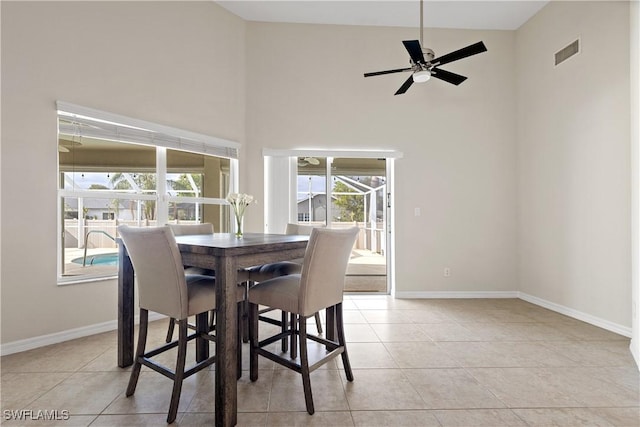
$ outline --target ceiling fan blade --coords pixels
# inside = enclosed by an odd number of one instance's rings
[[[411,68],[400,68],[402,69],[385,70],[387,71],[372,72],[366,73],[365,72],[364,77],[368,77],[381,75],[395,73],[401,72],[410,71],[413,69]]]
[[[413,75],[411,75],[402,85],[397,91],[394,95],[404,94],[409,88],[413,83]]]
[[[429,62],[436,66],[443,65],[455,61],[477,54],[487,51],[486,47],[482,41],[476,43],[434,59]]]
[[[431,75],[436,78],[440,79],[446,82],[453,84],[457,86],[467,79],[467,77],[461,75],[437,68],[433,68],[431,71]]]
[[[406,41],[402,41],[411,58],[414,63],[426,63],[423,54],[422,49],[418,40],[410,40]]]

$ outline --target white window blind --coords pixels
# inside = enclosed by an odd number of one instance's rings
[[[240,144],[232,141],[144,121],[59,101],[57,103],[58,115],[60,119],[59,133],[64,135],[86,137],[156,146],[233,159],[237,159]]]

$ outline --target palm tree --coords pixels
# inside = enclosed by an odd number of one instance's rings
[[[364,221],[364,205],[362,197],[360,194],[340,181],[335,181],[333,189],[333,193],[354,193],[354,195],[347,195],[343,194],[335,195],[334,203],[340,210],[340,214],[343,219],[352,222],[361,220]]]
[[[168,180],[168,186],[173,190],[178,190],[176,197],[180,197],[184,195],[189,192],[193,193],[194,191],[188,176],[186,173],[181,175],[175,180]],[[202,174],[190,174],[198,190],[199,194],[188,195],[191,196],[201,195],[202,191]],[[173,202],[173,219],[178,219],[178,202]]]
[[[155,174],[151,173],[133,174],[133,175],[122,173],[114,173],[110,179],[110,183],[113,189],[124,190],[133,190],[133,189],[129,180],[131,178],[138,188],[143,191],[152,191],[156,190],[156,178]],[[155,209],[156,205],[155,201],[150,200],[146,200],[142,202],[144,218],[148,220],[155,220]],[[134,204],[133,200],[130,206],[132,217],[134,217]]]

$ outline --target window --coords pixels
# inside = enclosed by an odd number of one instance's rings
[[[59,248],[59,284],[116,276],[117,272],[117,227],[122,224],[137,226],[152,226],[168,223],[213,223],[216,231],[225,232],[229,230],[231,218],[225,196],[237,186],[235,176],[237,149],[236,143],[59,102],[58,105],[58,141],[60,237]]]

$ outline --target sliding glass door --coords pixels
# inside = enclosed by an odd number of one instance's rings
[[[387,217],[387,182],[386,159],[364,158],[298,157],[297,162],[297,188],[296,205],[297,221],[302,224],[325,225],[332,228],[358,227],[360,232],[349,263],[345,288],[346,292],[387,292]]]

